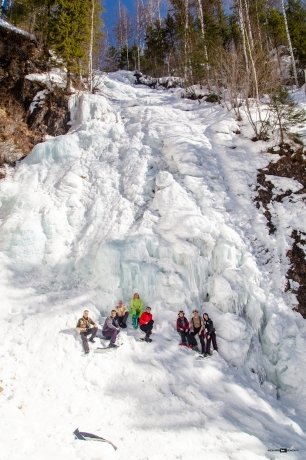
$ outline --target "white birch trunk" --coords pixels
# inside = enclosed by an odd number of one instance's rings
[[[245,27],[243,14],[242,1],[240,0],[238,0],[238,10],[239,20],[242,37],[242,41],[244,57],[245,57],[246,71],[248,75],[249,69],[249,61],[247,53],[246,42],[246,37],[245,33],[246,31]]]
[[[92,92],[93,88],[93,53],[94,33],[94,24],[95,4],[95,0],[92,0],[91,21],[90,41],[89,52],[88,72],[89,88],[90,92]]]
[[[186,81],[187,77],[188,71],[187,73],[188,65],[188,44],[189,24],[189,0],[185,0],[185,28],[184,47],[184,61],[185,59],[184,66],[184,75]]]
[[[295,83],[298,88],[298,83],[297,72],[295,62],[292,45],[291,39],[289,31],[286,13],[284,1],[285,0],[281,0],[282,9],[285,25],[286,32],[288,43],[290,53],[292,62],[293,72]]]
[[[204,17],[203,8],[201,0],[198,0],[198,7],[200,23],[201,27],[201,31],[204,47],[204,54],[206,62],[206,66],[208,69],[208,56],[207,47],[205,41],[205,30]]]

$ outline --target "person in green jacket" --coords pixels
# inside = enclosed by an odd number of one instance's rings
[[[135,329],[139,328],[138,327],[138,320],[140,316],[143,311],[143,301],[140,297],[138,293],[134,293],[133,297],[130,302],[130,314],[132,318],[132,324]]]

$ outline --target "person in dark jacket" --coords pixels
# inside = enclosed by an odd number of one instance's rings
[[[154,322],[153,317],[151,313],[151,307],[146,307],[146,310],[140,315],[139,320],[139,326],[142,331],[146,333],[145,340],[147,342],[151,342],[153,341],[149,338],[152,333],[153,326]]]
[[[120,329],[117,317],[117,311],[113,309],[111,312],[110,316],[107,317],[104,323],[102,330],[102,334],[104,338],[109,339],[110,339],[109,347],[117,347],[116,342],[115,344],[118,335],[120,331]]]
[[[205,351],[204,332],[204,323],[197,309],[193,310],[193,316],[189,322],[190,326],[190,339],[192,347],[194,350],[198,351],[197,340],[196,342],[195,336],[198,334],[201,345],[201,351],[204,355]]]
[[[181,341],[180,345],[185,346],[192,346],[191,344],[189,332],[190,329],[189,322],[185,316],[184,311],[180,310],[178,314],[178,316],[176,324],[177,331],[180,335],[181,339]]]
[[[89,317],[89,312],[88,310],[84,310],[82,318],[79,319],[76,327],[81,337],[84,350],[86,354],[89,353],[89,348],[87,336],[91,335],[89,341],[93,343],[98,330],[97,324]]]
[[[210,353],[211,341],[213,344],[213,349],[218,352],[218,347],[217,345],[215,329],[212,321],[207,313],[204,313],[203,316],[205,332],[204,331],[205,347],[205,351],[204,356],[208,356]]]

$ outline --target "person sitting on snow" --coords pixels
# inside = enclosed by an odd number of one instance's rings
[[[98,330],[97,324],[89,317],[89,312],[88,310],[84,310],[82,318],[79,319],[76,327],[81,337],[84,350],[86,354],[89,353],[89,347],[87,337],[89,335],[91,335],[89,341],[93,343]]]
[[[105,339],[110,339],[109,347],[117,347],[116,343],[115,343],[120,330],[119,323],[118,325],[117,313],[115,309],[114,308],[111,312],[110,316],[107,317],[104,323],[102,330],[102,334]]]
[[[151,307],[148,306],[144,312],[140,315],[139,320],[139,325],[141,330],[146,333],[145,340],[147,342],[151,342],[153,341],[149,338],[152,333],[153,326],[154,322],[153,317],[151,313]]]
[[[136,329],[138,328],[138,321],[140,316],[143,311],[143,302],[138,293],[134,293],[133,297],[130,302],[130,315],[131,313],[133,327]]]
[[[215,329],[212,321],[207,313],[204,313],[203,315],[205,334],[204,333],[205,343],[205,351],[204,356],[206,356],[210,355],[210,351],[211,341],[213,344],[213,349],[218,352],[218,347],[217,345]]]
[[[204,332],[204,324],[202,319],[197,309],[196,309],[194,310],[193,311],[193,316],[189,322],[190,326],[190,341],[193,349],[197,351],[198,351],[198,346],[195,337],[198,334],[200,340],[201,346],[201,351],[204,355],[205,351]]]
[[[181,339],[181,341],[180,345],[185,346],[191,346],[191,344],[189,332],[190,328],[189,323],[187,319],[184,314],[184,310],[180,310],[178,314],[178,316],[176,324],[177,331],[180,335]]]
[[[127,319],[129,315],[128,309],[127,309],[122,300],[119,300],[118,304],[116,307],[117,317],[118,323],[121,328],[126,328],[127,326]]]

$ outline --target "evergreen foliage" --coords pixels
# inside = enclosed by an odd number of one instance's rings
[[[100,0],[17,0],[13,2],[9,16],[13,23],[35,34],[44,44],[49,49],[51,48],[62,62],[67,70],[67,89],[70,85],[70,77],[72,73],[80,75],[88,73],[88,60],[93,58],[96,68],[99,64],[100,46],[102,36],[101,31],[102,26],[101,17],[102,8]],[[92,13],[94,7],[94,17],[92,22]],[[91,50],[94,56],[89,56]],[[93,44],[90,43],[93,37]]]
[[[287,11],[287,17],[292,43],[295,53],[300,65],[304,68],[306,67],[306,5],[303,1],[299,0],[288,0]]]
[[[289,131],[289,130],[306,122],[306,112],[304,109],[300,109],[297,104],[292,98],[286,89],[282,87],[280,87],[272,94],[271,99],[270,108],[274,122],[273,131],[278,131],[280,139],[280,145],[283,145],[285,142],[285,136]]]

